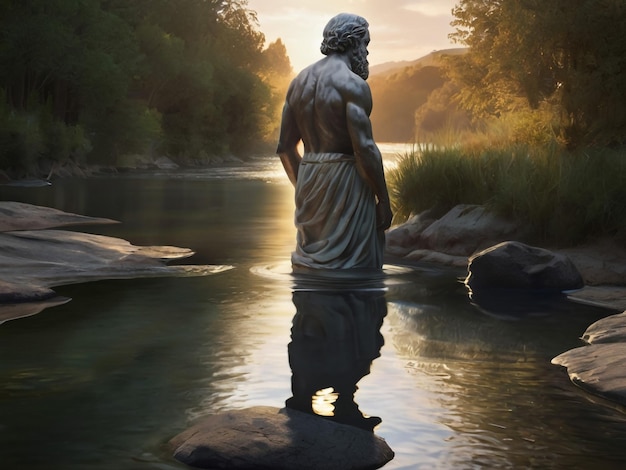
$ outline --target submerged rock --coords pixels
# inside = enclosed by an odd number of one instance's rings
[[[384,440],[374,434],[352,426],[336,423],[317,416],[290,409],[259,406],[211,416],[202,419],[189,429],[174,437],[169,443],[177,460],[194,467],[212,469],[249,469],[254,468],[280,470],[312,470],[373,469],[382,467],[394,457],[394,453]]]

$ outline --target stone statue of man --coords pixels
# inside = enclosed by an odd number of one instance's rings
[[[331,19],[324,29],[321,50],[325,57],[301,71],[289,86],[283,110],[279,142],[277,150],[289,179],[295,187],[297,246],[292,255],[293,268],[336,269],[349,269],[356,268],[381,269],[383,260],[384,232],[391,224],[392,216],[380,152],[373,139],[370,118],[373,100],[366,80],[369,74],[367,57],[370,38],[367,21],[359,16],[343,13]],[[304,145],[304,156],[300,155],[297,147],[301,140]]]

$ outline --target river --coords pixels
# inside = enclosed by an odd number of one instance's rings
[[[275,158],[258,157],[248,165],[189,171],[137,173],[87,179],[60,179],[43,188],[0,187],[0,198],[44,205],[87,215],[117,219],[121,224],[79,229],[124,238],[137,245],[172,245],[191,248],[197,253],[185,263],[231,265],[232,270],[204,277],[115,280],[56,287],[57,292],[74,300],[39,314],[0,325],[0,467],[8,469],[183,469],[164,449],[164,443],[201,415],[258,405],[283,407],[286,401],[304,407],[302,397],[317,390],[317,412],[329,414],[335,399],[335,412],[384,438],[397,455],[384,469],[569,468],[622,468],[626,463],[626,414],[604,402],[594,399],[571,384],[564,370],[549,363],[552,357],[581,344],[579,338],[588,325],[608,312],[565,302],[486,310],[471,303],[457,273],[426,265],[409,270],[387,266],[383,287],[355,290],[303,288],[289,275],[289,256],[294,244],[293,191]],[[303,319],[327,330],[314,342],[302,342]],[[299,319],[290,341],[293,318]]]

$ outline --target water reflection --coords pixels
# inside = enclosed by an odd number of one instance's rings
[[[503,320],[521,320],[536,317],[552,316],[558,313],[565,314],[572,309],[572,302],[568,299],[566,294],[559,291],[549,290],[497,289],[486,289],[472,290],[468,288],[468,297],[471,304],[482,313]]]
[[[384,341],[380,329],[387,312],[385,293],[381,290],[294,290],[292,299],[296,309],[291,332],[291,341],[288,346],[289,362],[292,372],[291,386],[293,396],[286,401],[287,407],[322,416],[334,421],[372,431],[382,420],[378,417],[364,415],[355,401],[358,382],[369,373],[372,362],[379,357]]]
[[[0,325],[0,461],[5,468],[92,470],[119,468],[127,470],[178,468],[167,455],[152,464],[144,460],[144,452],[153,452],[164,439],[182,431],[195,416],[258,405],[281,407],[288,396],[313,408],[312,396],[320,389],[315,406],[332,402],[337,419],[344,414],[370,412],[384,419],[375,430],[394,449],[395,457],[384,469],[551,468],[623,468],[626,461],[626,415],[590,401],[588,395],[572,385],[566,373],[549,363],[553,356],[580,345],[579,337],[591,323],[607,313],[569,303],[531,310],[538,314],[510,315],[519,304],[508,298],[505,311],[468,294],[457,272],[424,265],[409,274],[385,267],[386,308],[375,288],[368,295],[335,279],[331,285],[317,285],[307,290],[294,285],[288,259],[294,243],[292,186],[256,180],[209,178],[195,172],[162,181],[129,177],[57,181],[47,188],[0,188],[0,197],[123,221],[119,225],[98,227],[98,233],[127,239],[138,245],[165,244],[192,248],[197,253],[191,264],[232,264],[236,268],[218,276],[97,282],[62,287],[57,292],[75,300],[43,314]],[[306,336],[306,325],[332,326],[330,338]],[[290,333],[293,318],[307,319]],[[349,367],[350,381],[341,382],[343,369]],[[352,322],[338,329],[344,317]],[[383,308],[374,313],[369,302]],[[381,332],[386,343],[379,349]]]

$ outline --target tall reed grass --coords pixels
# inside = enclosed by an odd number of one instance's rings
[[[583,242],[594,237],[610,236],[626,241],[626,150],[592,149],[571,153],[556,144],[537,147],[521,144],[507,144],[491,147],[472,145],[438,147],[433,145],[416,146],[414,150],[402,156],[397,165],[388,175],[389,186],[396,223],[404,222],[410,215],[433,209],[441,214],[458,204],[482,204],[497,213],[525,224],[530,240],[569,245]]]

